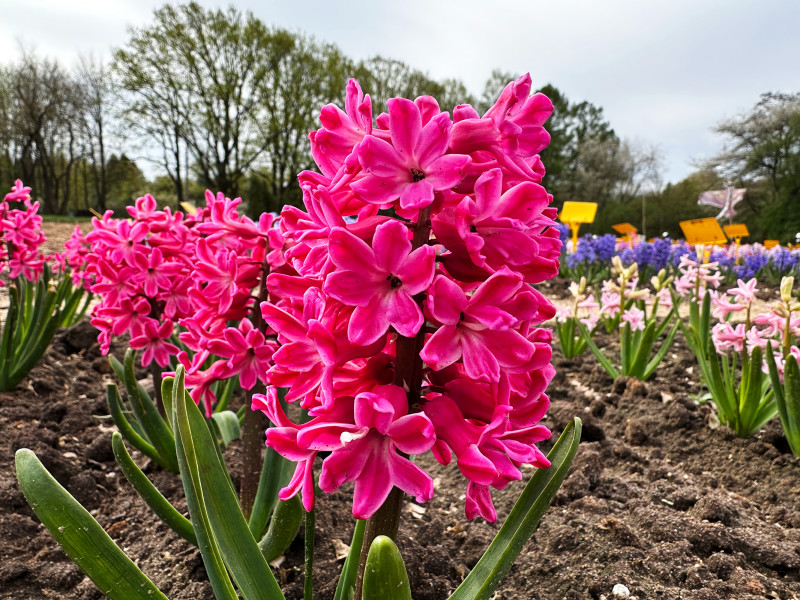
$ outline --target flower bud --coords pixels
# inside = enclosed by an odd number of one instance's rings
[[[786,276],[781,279],[780,289],[781,299],[783,302],[788,304],[792,298],[792,290],[794,282],[794,276]]]
[[[622,273],[624,270],[621,259],[619,255],[615,255],[612,259],[612,265],[613,267],[617,272]]]

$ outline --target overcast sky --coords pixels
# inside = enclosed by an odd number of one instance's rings
[[[410,0],[385,2],[364,0],[304,1],[245,0],[235,3],[238,8],[251,11],[267,23],[312,34],[337,45],[352,59],[366,58],[376,54],[399,59],[437,79],[459,77],[476,96],[493,69],[531,73],[535,87],[551,82],[572,101],[587,100],[602,107],[618,136],[635,142],[657,145],[663,154],[666,180],[676,182],[692,172],[692,162],[720,151],[724,141],[711,130],[719,120],[745,112],[767,91],[800,92],[800,0],[547,0],[488,0]],[[160,2],[153,0],[0,0],[0,63],[17,58],[19,39],[42,54],[74,64],[79,54],[109,57],[111,48],[125,43],[128,27],[146,25]],[[205,6],[224,6],[228,3],[201,1]]]

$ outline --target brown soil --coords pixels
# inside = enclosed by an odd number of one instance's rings
[[[696,404],[697,368],[680,338],[650,383],[610,379],[590,355],[569,360],[553,356],[559,374],[550,389],[552,406],[545,423],[558,433],[575,414],[584,420],[583,441],[570,476],[496,595],[497,599],[560,600],[611,597],[614,584],[624,584],[636,598],[700,600],[725,599],[800,598],[800,460],[792,457],[776,420],[750,440],[737,439],[727,428],[716,428],[712,406]],[[14,476],[13,453],[19,447],[32,448],[51,472],[85,505],[131,558],[172,600],[213,598],[198,551],[157,520],[120,473],[111,453],[110,436],[115,429],[107,411],[104,383],[112,380],[107,360],[100,357],[93,328],[86,321],[58,335],[47,355],[14,392],[0,394],[0,429],[6,432],[0,451],[0,598],[31,600],[54,598],[90,600],[100,598],[98,590],[64,555],[24,501]],[[436,496],[424,506],[407,503],[398,543],[407,564],[415,600],[443,600],[475,564],[499,527],[480,521],[467,522],[463,515],[464,480],[453,465],[444,468],[427,456],[418,460],[435,478]],[[348,544],[353,528],[349,488],[318,500],[315,599],[331,599],[343,560],[336,558],[339,542]],[[302,598],[302,537],[298,537],[275,572],[289,599]],[[157,487],[180,509],[185,510],[179,478],[160,469],[133,453]],[[523,487],[519,482],[494,495],[501,523]],[[73,225],[44,223],[54,249],[72,233]],[[541,291],[554,296],[566,295],[566,283],[557,280]],[[236,465],[238,448],[235,444],[226,456]],[[604,336],[599,344],[614,347],[611,336]],[[125,344],[117,343],[112,351],[120,357]]]
[[[611,381],[589,355],[572,360],[554,358],[559,374],[551,387],[552,406],[546,422],[556,432],[575,414],[584,420],[584,438],[572,471],[532,540],[527,545],[496,597],[545,599],[610,597],[614,584],[625,584],[636,598],[684,599],[741,598],[800,598],[800,462],[789,454],[776,421],[750,440],[739,440],[726,428],[709,428],[714,421],[710,405],[697,405],[689,395],[699,392],[688,351],[679,343],[651,382]],[[0,428],[7,432],[0,462],[0,598],[100,598],[99,592],[67,559],[33,515],[17,487],[13,469],[13,452],[19,447],[31,447],[53,473],[95,516],[122,548],[171,599],[212,598],[198,551],[154,518],[119,472],[109,448],[113,426],[107,414],[103,383],[110,378],[107,361],[99,356],[92,328],[85,322],[58,336],[44,360],[15,392],[0,394]],[[421,508],[407,504],[399,544],[408,566],[415,600],[444,599],[476,562],[498,527],[479,520],[466,522],[463,515],[464,480],[453,467],[442,467],[426,456],[419,461],[436,479],[436,497]],[[331,598],[342,561],[336,559],[336,543],[348,543],[352,530],[348,489],[319,499],[317,521],[317,599]],[[289,598],[302,598],[302,543],[299,537],[276,572]],[[185,507],[178,478],[140,460],[157,486],[179,507]],[[501,520],[508,513],[522,486],[518,483],[494,494]]]

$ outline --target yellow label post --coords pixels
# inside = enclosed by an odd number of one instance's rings
[[[613,229],[623,237],[617,239],[620,241],[627,242],[632,249],[633,243],[633,235],[637,233],[638,229],[631,224],[626,222],[627,223],[623,223],[612,225],[612,229]]]
[[[741,239],[750,235],[747,226],[744,224],[730,224],[723,227],[725,234],[730,238],[734,240],[736,248],[736,262],[738,265],[739,259],[739,248],[741,244]]]
[[[573,252],[577,250],[578,235],[580,224],[585,223],[591,223],[594,221],[597,209],[597,203],[568,201],[564,203],[561,213],[558,215],[561,222],[569,226],[571,233],[571,237],[573,244]]]
[[[766,249],[770,249],[780,245],[780,241],[778,240],[771,239],[767,240],[764,240],[764,246]]]

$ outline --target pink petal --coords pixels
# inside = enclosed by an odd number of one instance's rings
[[[457,456],[457,463],[459,468],[466,478],[473,482],[485,485],[489,485],[497,478],[498,472],[493,462],[482,453],[475,444],[470,444],[467,448],[463,449]]]
[[[352,481],[361,476],[365,467],[370,461],[375,462],[371,449],[372,440],[362,439],[354,441],[335,451],[323,461],[322,469],[319,479],[320,488],[326,493],[330,493],[336,490],[346,481]]]
[[[446,325],[438,329],[428,340],[420,353],[420,357],[432,368],[437,371],[442,369],[456,362],[462,355],[462,351],[461,338],[456,327]]]
[[[397,152],[404,158],[406,164],[411,165],[414,160],[414,151],[423,126],[419,109],[412,101],[402,98],[392,98],[387,103],[389,109],[390,127],[392,143]]]
[[[383,177],[369,174],[358,181],[353,183],[351,187],[355,194],[364,201],[373,204],[386,204],[398,198],[406,187],[411,183],[411,175],[409,170],[407,178],[401,174],[396,174],[390,177]]]
[[[386,314],[385,317],[392,326],[404,337],[414,337],[418,332],[424,323],[424,318],[420,308],[410,295],[401,288],[388,294],[385,300],[384,309]]]
[[[432,246],[424,245],[410,253],[406,258],[403,264],[395,273],[402,283],[402,289],[412,296],[426,290],[430,287],[432,281],[435,274],[435,267],[436,251]]]
[[[433,201],[434,197],[434,187],[431,182],[427,178],[420,181],[408,183],[402,190],[400,197],[400,205],[403,209],[410,210],[418,210],[430,205]]]
[[[381,453],[372,452],[370,457],[355,482],[353,500],[353,515],[360,519],[366,519],[373,515],[384,502],[388,496],[393,486],[392,479],[388,470],[389,465],[386,464],[386,457]]]
[[[423,127],[415,148],[415,157],[420,168],[425,172],[428,165],[440,157],[445,154],[449,141],[449,136],[452,124],[447,113],[440,113],[434,117]]]
[[[483,343],[482,336],[472,335],[465,333],[461,338],[463,357],[463,361],[466,373],[471,378],[479,381],[488,382],[498,382],[500,374],[498,360],[495,356]],[[505,330],[504,334],[511,333]]]
[[[433,317],[442,324],[455,326],[460,320],[461,314],[465,309],[469,301],[463,290],[454,282],[445,276],[440,274],[436,279],[430,292],[427,299],[427,307]]]
[[[399,450],[407,454],[422,454],[431,448],[435,442],[435,435],[434,428],[428,417],[421,413],[415,413],[396,419],[388,430],[388,434]]]
[[[352,343],[362,345],[368,345],[380,339],[387,331],[390,324],[384,305],[383,298],[379,301],[370,302],[365,306],[357,306],[350,319],[348,326],[348,338]]]
[[[401,267],[409,256],[412,246],[408,236],[408,229],[401,221],[391,220],[380,225],[376,228],[372,243],[377,266],[384,272],[397,275]]]
[[[411,461],[392,452],[388,458],[389,475],[388,479],[396,486],[408,494],[414,497],[417,502],[426,502],[432,498],[434,494],[433,482],[429,474]]]
[[[464,177],[466,169],[471,162],[471,157],[464,155],[454,155],[444,155],[426,167],[424,171],[425,175],[425,181],[429,182],[435,190],[440,190],[449,189],[456,186]]]
[[[411,173],[404,156],[401,152],[386,141],[369,135],[358,145],[358,156],[361,166],[369,173],[377,177],[392,179],[402,173],[406,173],[406,181],[410,181]]]
[[[369,245],[343,228],[334,228],[331,232],[329,240],[329,249],[333,262],[338,268],[362,274],[366,278],[374,277],[375,254]]]

